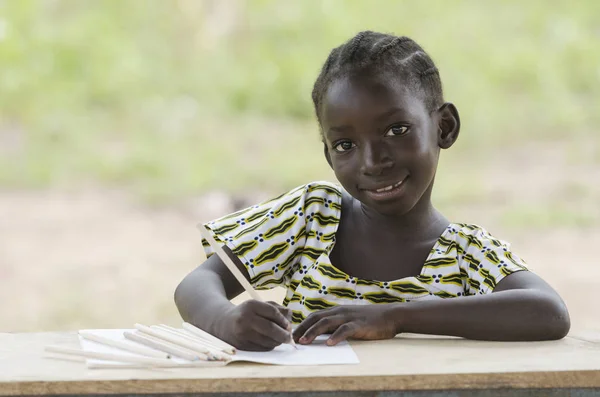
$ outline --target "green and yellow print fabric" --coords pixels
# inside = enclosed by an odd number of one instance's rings
[[[511,251],[509,244],[492,236],[484,229],[475,225],[456,223],[450,224],[434,245],[419,275],[392,281],[379,281],[359,279],[341,271],[330,262],[328,255],[334,244],[341,211],[341,190],[337,185],[327,182],[314,182],[297,188],[276,198],[206,224],[217,241],[228,246],[240,259],[248,271],[253,286],[258,289],[267,289],[282,285],[288,290],[283,304],[292,309],[294,323],[299,323],[312,312],[343,304],[356,305],[378,304],[458,297],[492,292],[500,280],[511,273],[527,269],[524,261]],[[214,254],[207,242],[202,240],[207,257]]]
[[[217,242],[227,245],[231,250],[244,264],[249,273],[252,285],[257,289],[267,289],[279,286],[297,285],[301,279],[294,279],[300,268],[307,268],[307,264],[313,264],[317,259],[333,241],[340,217],[341,192],[335,185],[327,182],[317,182],[300,186],[283,195],[211,222],[206,225]],[[203,239],[202,243],[208,258],[214,253],[208,243]]]

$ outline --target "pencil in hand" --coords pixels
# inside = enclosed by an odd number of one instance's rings
[[[202,224],[198,224],[197,227],[202,236],[209,244],[213,250],[227,267],[229,270],[243,287],[246,292],[254,299],[263,302],[264,301],[242,273],[214,239],[208,230]],[[293,346],[297,350],[299,350],[293,338],[292,330],[290,325],[289,329],[290,333],[290,340],[289,344]]]

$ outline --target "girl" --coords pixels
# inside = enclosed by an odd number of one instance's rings
[[[560,297],[548,284],[527,269],[524,261],[512,251],[509,244],[496,238],[477,225],[451,222],[432,206],[431,196],[440,150],[452,147],[461,129],[458,111],[452,103],[444,102],[438,69],[422,48],[411,39],[366,31],[331,52],[314,86],[312,97],[322,136],[324,154],[341,186],[325,182],[311,182],[269,201],[208,223],[209,230],[257,290],[283,286],[288,290],[283,305],[250,300],[236,306],[229,301],[244,290],[203,240],[208,260],[188,275],[175,290],[175,301],[183,319],[244,350],[268,350],[289,340],[293,323],[296,343],[309,344],[320,334],[331,334],[327,343],[333,345],[347,338],[368,339],[391,338],[402,332],[457,336],[471,339],[516,341],[561,339],[570,329],[569,313]]]

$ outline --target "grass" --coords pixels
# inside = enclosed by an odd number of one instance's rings
[[[600,1],[520,1],[438,0],[410,1],[308,0],[293,2],[266,0],[212,2],[189,0],[170,2],[155,0],[46,1],[22,0],[1,3],[0,25],[0,155],[0,186],[6,188],[40,188],[95,183],[128,188],[150,202],[163,202],[215,188],[237,192],[252,188],[277,191],[314,179],[330,179],[332,175],[322,157],[310,96],[311,86],[330,49],[364,28],[412,36],[428,50],[440,68],[447,98],[460,108],[463,128],[458,144],[444,157],[449,176],[461,171],[473,181],[484,174],[487,159],[530,142],[562,142],[571,153],[570,164],[599,163],[598,150],[579,157],[580,148],[599,146],[595,128],[600,122],[600,50],[597,17],[600,13]],[[439,180],[437,194],[442,202],[481,200],[485,195],[476,186],[467,192],[451,180]]]

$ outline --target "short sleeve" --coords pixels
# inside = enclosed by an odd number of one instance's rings
[[[459,259],[459,265],[462,276],[466,295],[484,294],[491,293],[503,278],[515,272],[528,270],[525,261],[512,251],[509,243],[494,237],[481,227],[470,225],[463,225],[457,232],[457,242],[463,249]]]
[[[311,205],[311,184],[300,186],[280,196],[205,224],[207,228],[217,242],[226,246],[241,260],[248,272],[252,286],[257,289],[269,289],[281,285],[287,287],[297,266],[307,239],[307,221],[306,208]],[[202,238],[202,243],[207,257],[213,256],[214,252],[206,240]]]

